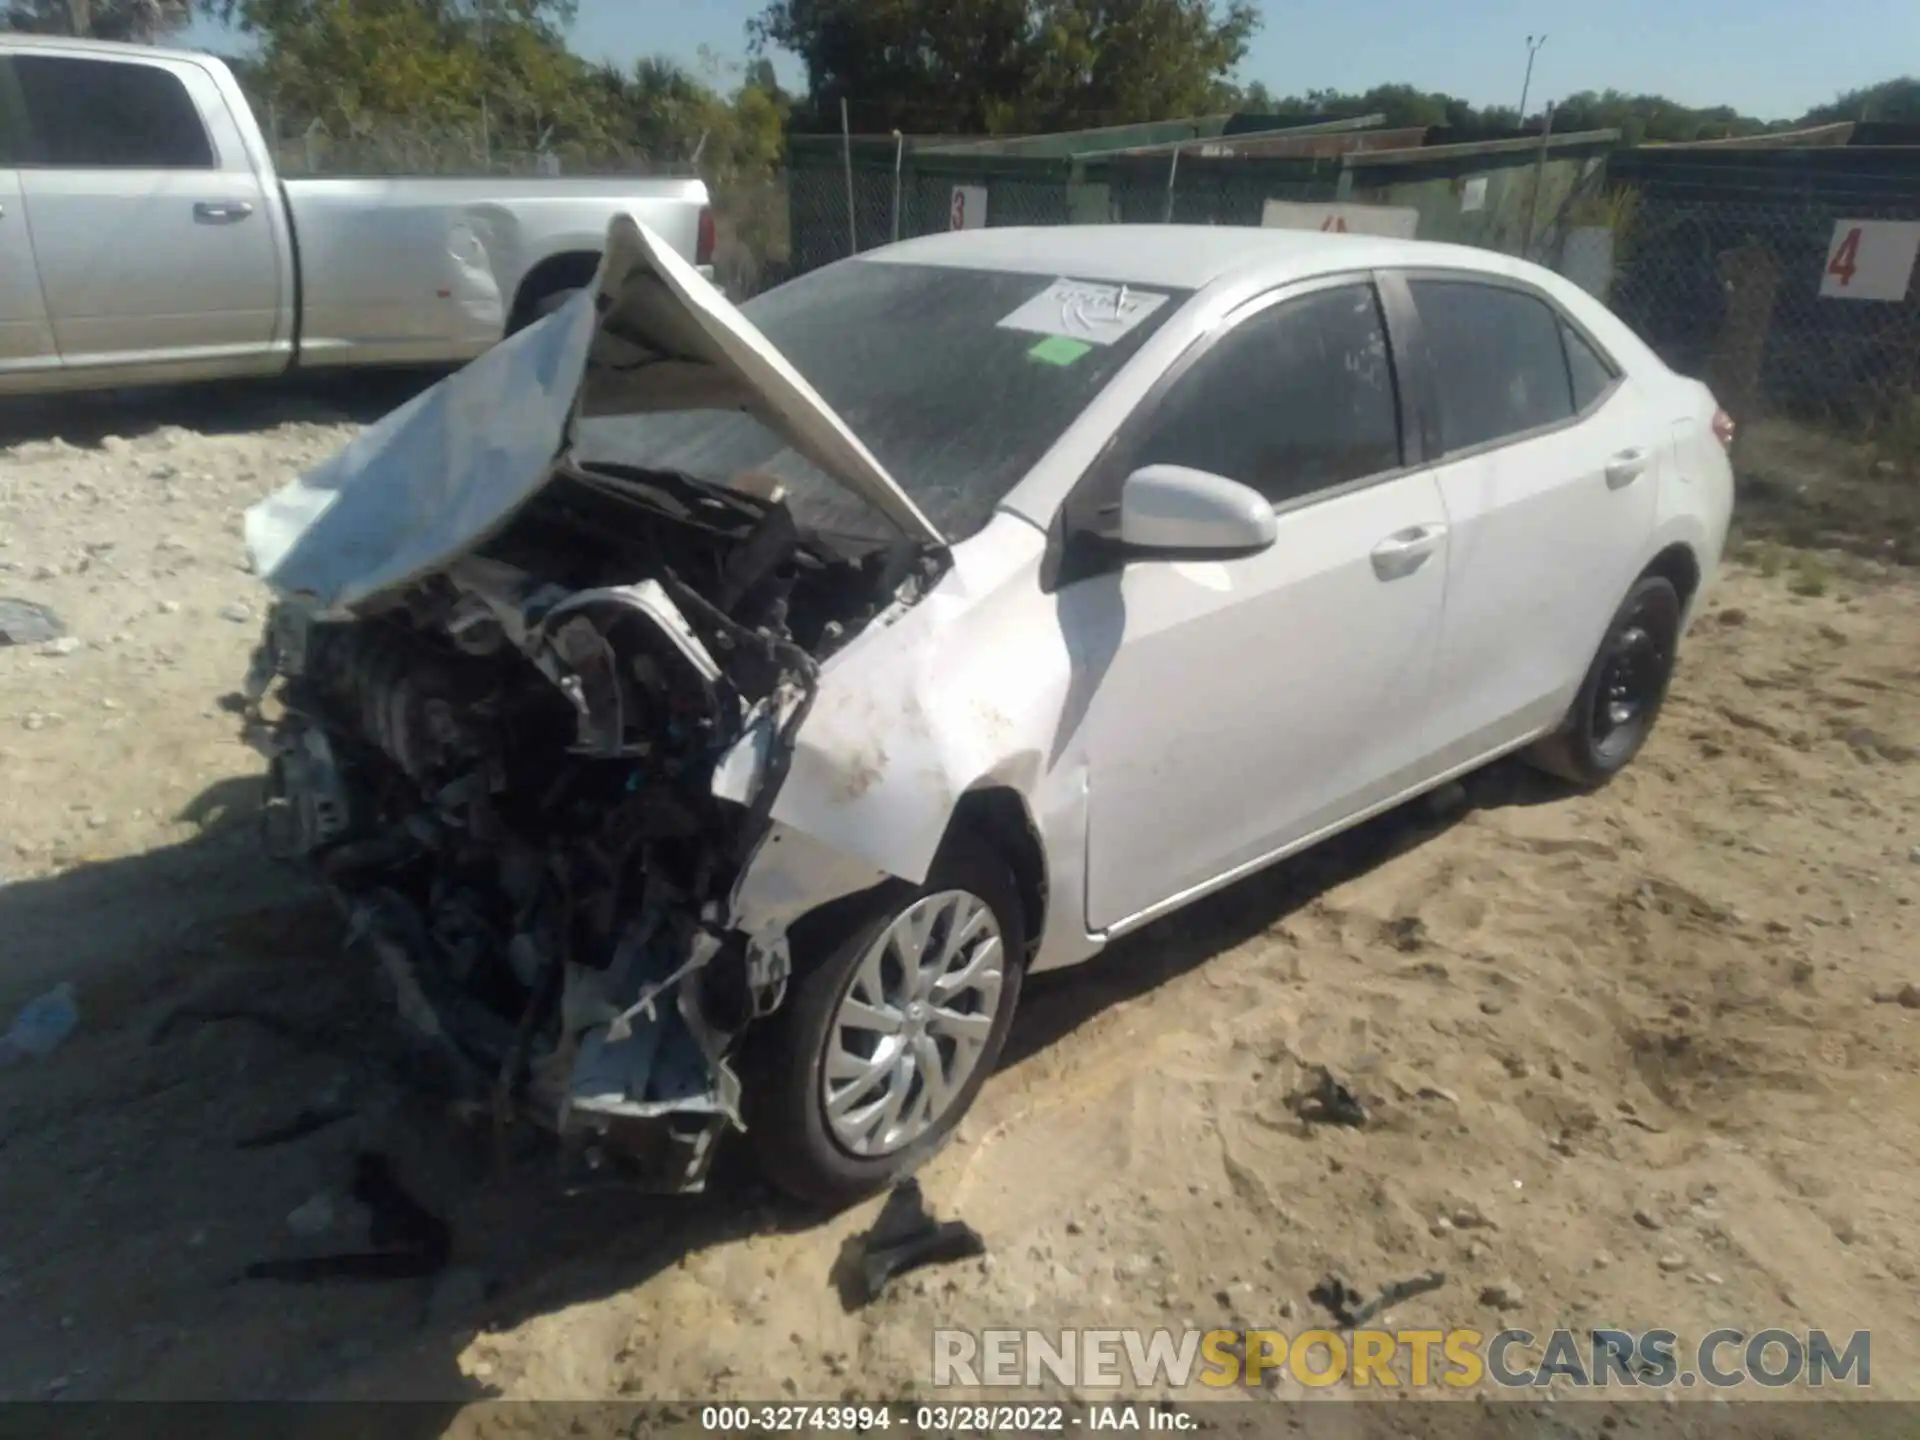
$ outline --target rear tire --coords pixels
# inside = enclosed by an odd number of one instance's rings
[[[1530,748],[1524,757],[1536,767],[1587,790],[1603,786],[1630,763],[1644,745],[1664,701],[1673,670],[1680,631],[1681,603],[1673,584],[1663,576],[1643,576],[1628,593],[1611,623],[1561,729]]]
[[[743,1105],[749,1138],[766,1179],[797,1200],[837,1209],[905,1178],[939,1150],[960,1122],[1000,1059],[1017,1005],[1026,946],[1022,906],[1010,866],[985,842],[964,833],[951,837],[920,887],[889,886],[832,934],[808,938],[811,956],[795,940],[794,975],[784,1004],[749,1040],[743,1060]],[[929,1086],[915,1080],[933,1059],[949,1085]],[[916,934],[924,940],[922,969],[904,963]]]

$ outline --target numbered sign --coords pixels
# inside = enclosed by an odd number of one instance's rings
[[[1269,199],[1263,205],[1262,224],[1264,228],[1306,229],[1332,233],[1357,233],[1410,239],[1415,237],[1420,213],[1415,208],[1356,204],[1300,203]]]
[[[955,185],[952,189],[950,207],[950,230],[956,231],[986,227],[986,221],[988,192],[984,187]]]
[[[1920,246],[1920,222],[1840,219],[1835,225],[1818,294],[1824,297],[1889,302],[1898,302],[1906,299]]]

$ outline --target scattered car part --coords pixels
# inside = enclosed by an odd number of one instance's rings
[[[1365,1126],[1369,1117],[1361,1101],[1323,1065],[1316,1067],[1314,1084],[1290,1097],[1289,1106],[1307,1124],[1329,1124],[1352,1127]]]
[[[376,1152],[363,1152],[356,1156],[353,1195],[370,1210],[369,1240],[377,1248],[373,1251],[259,1261],[248,1264],[243,1277],[305,1283],[331,1279],[380,1280],[415,1278],[437,1273],[445,1267],[451,1248],[450,1228],[405,1191],[394,1176],[389,1158]]]
[[[15,598],[0,597],[0,645],[26,645],[50,642],[65,635],[65,626],[48,606]]]
[[[863,1305],[878,1298],[892,1278],[930,1264],[948,1263],[985,1254],[985,1241],[973,1228],[961,1221],[935,1221],[927,1209],[918,1179],[910,1178],[892,1189],[874,1224],[864,1238],[860,1272],[863,1288]]]
[[[1413,1297],[1436,1290],[1446,1283],[1445,1272],[1429,1271],[1386,1284],[1372,1299],[1366,1299],[1339,1275],[1329,1275],[1309,1292],[1309,1297],[1328,1311],[1342,1328],[1351,1329],[1363,1325],[1389,1306]]]
[[[241,1150],[257,1150],[288,1144],[316,1133],[352,1116],[356,1112],[344,1105],[303,1108],[287,1122],[235,1141],[235,1148]]]

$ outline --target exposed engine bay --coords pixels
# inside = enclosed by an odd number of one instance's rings
[[[449,1062],[471,1101],[498,1123],[528,1114],[559,1131],[586,1166],[614,1164],[659,1189],[699,1189],[723,1129],[741,1122],[733,1058],[743,1032],[782,1003],[790,961],[781,942],[747,941],[728,912],[731,889],[761,838],[822,662],[864,628],[917,601],[940,576],[945,551],[916,540],[889,542],[803,533],[773,481],[717,487],[686,476],[561,460],[546,485],[493,537],[440,571],[345,618],[318,617],[290,599],[274,606],[248,681],[249,735],[269,758],[268,841],[277,854],[316,867],[382,965],[408,1024]]]

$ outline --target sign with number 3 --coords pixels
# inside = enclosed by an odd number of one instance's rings
[[[1819,290],[1821,297],[1896,302],[1906,299],[1920,246],[1920,222],[1841,219],[1835,225]]]

